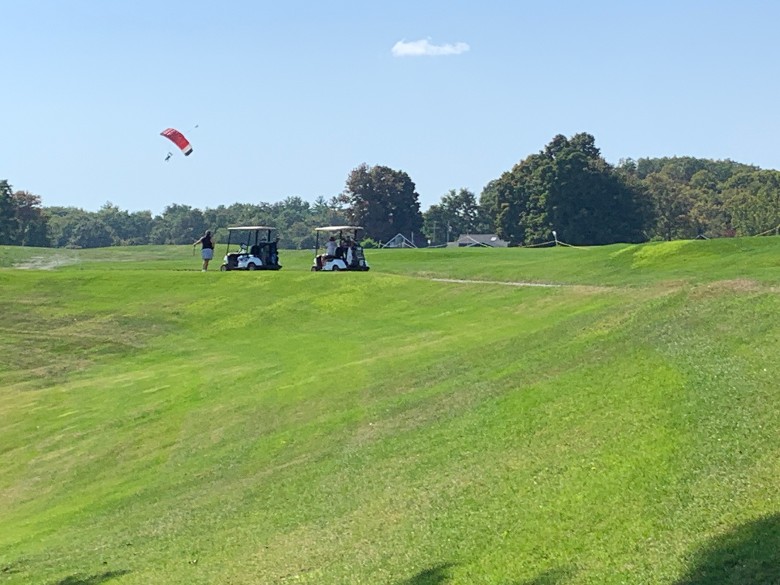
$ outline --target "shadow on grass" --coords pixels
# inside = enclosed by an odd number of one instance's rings
[[[564,568],[556,568],[543,572],[536,577],[530,580],[522,581],[511,584],[513,585],[559,585],[566,582],[574,574],[571,570]]]
[[[774,514],[743,525],[721,537],[714,539],[711,544],[700,552],[690,573],[673,585],[777,585],[780,581],[780,514]]]
[[[70,576],[54,583],[53,585],[98,585],[106,582],[110,580],[124,575],[131,572],[128,570],[121,570],[117,571],[111,571],[101,574],[84,577],[78,576]]]
[[[449,576],[448,571],[450,567],[454,566],[453,563],[444,563],[423,571],[415,575],[409,579],[398,583],[398,585],[443,585],[449,581]]]

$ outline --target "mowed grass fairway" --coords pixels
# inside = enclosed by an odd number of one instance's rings
[[[754,238],[591,248],[365,251],[373,269],[369,273],[311,274],[311,253],[281,251],[281,272],[202,272],[188,247],[146,247],[79,251],[0,249],[0,583],[53,585],[278,584],[506,585],[645,584],[780,584],[780,238]],[[506,285],[499,282],[556,284],[550,287]]]

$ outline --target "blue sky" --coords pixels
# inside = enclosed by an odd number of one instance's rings
[[[626,157],[689,156],[731,160],[779,169],[780,41],[777,34],[780,2],[635,1],[405,0],[378,2],[347,0],[221,0],[3,0],[1,9],[0,176],[17,189],[41,195],[44,206],[67,205],[94,211],[109,201],[123,209],[159,212],[172,203],[208,208],[235,203],[275,202],[296,194],[307,201],[340,194],[350,171],[363,162],[406,171],[416,184],[423,210],[452,189],[467,188],[479,195],[485,184],[544,146],[556,134],[592,133],[609,163]],[[179,128],[193,142],[194,154],[163,161],[171,146],[159,133],[167,127]]]

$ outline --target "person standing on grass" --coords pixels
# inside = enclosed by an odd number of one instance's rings
[[[206,231],[204,236],[193,243],[193,248],[200,243],[202,247],[201,255],[203,261],[202,268],[203,273],[207,271],[209,262],[213,257],[214,246],[211,237],[211,231]]]

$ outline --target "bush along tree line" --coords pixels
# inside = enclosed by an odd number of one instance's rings
[[[0,180],[0,244],[85,248],[124,245],[191,243],[207,229],[216,230],[217,241],[225,241],[228,225],[270,225],[279,228],[282,248],[308,249],[314,246],[313,227],[349,223],[366,227],[366,246],[377,245],[400,233],[419,246],[446,244],[467,233],[495,233],[515,246],[549,243],[554,229],[562,241],[574,245],[595,245],[624,242],[741,236],[780,232],[780,172],[731,161],[680,157],[625,159],[612,166],[604,160],[591,134],[581,133],[568,137],[557,135],[539,152],[524,159],[485,186],[478,199],[469,189],[452,189],[422,213],[415,184],[406,172],[383,166],[360,165],[349,173],[343,193],[327,199],[321,195],[312,204],[294,195],[276,203],[240,203],[203,210],[180,204],[168,205],[161,214],[123,211],[109,202],[95,213],[72,207],[43,207],[40,197],[26,191],[14,191],[7,180]]]

